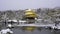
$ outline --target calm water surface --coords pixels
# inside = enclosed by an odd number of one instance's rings
[[[55,32],[51,32],[50,30],[46,29],[42,29],[41,31],[37,30],[35,30],[32,32],[28,31],[24,31],[20,29],[12,29],[14,33],[15,34],[60,34],[60,30]]]

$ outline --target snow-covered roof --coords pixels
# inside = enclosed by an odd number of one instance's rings
[[[21,22],[25,22],[27,21],[21,20],[18,21]]]
[[[17,22],[17,20],[8,20],[10,23],[10,21]]]
[[[17,22],[17,20],[13,20],[11,21]]]

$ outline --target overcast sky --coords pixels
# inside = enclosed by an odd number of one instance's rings
[[[0,0],[0,10],[17,10],[21,9],[34,8],[49,8],[60,7],[60,0]]]

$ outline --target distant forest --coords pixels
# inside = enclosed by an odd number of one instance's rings
[[[44,8],[32,9],[35,10],[36,14],[37,12],[38,18],[46,19],[53,18],[54,18],[54,15],[60,14],[60,7],[57,7],[52,9],[50,8]],[[24,11],[26,10],[8,10],[4,11],[0,11],[0,21],[2,21],[10,19],[13,20],[11,19],[16,19],[17,20],[22,19],[22,18],[24,14]]]

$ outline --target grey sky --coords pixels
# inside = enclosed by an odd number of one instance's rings
[[[0,10],[16,10],[21,9],[34,8],[49,8],[60,7],[60,0],[0,0]]]

